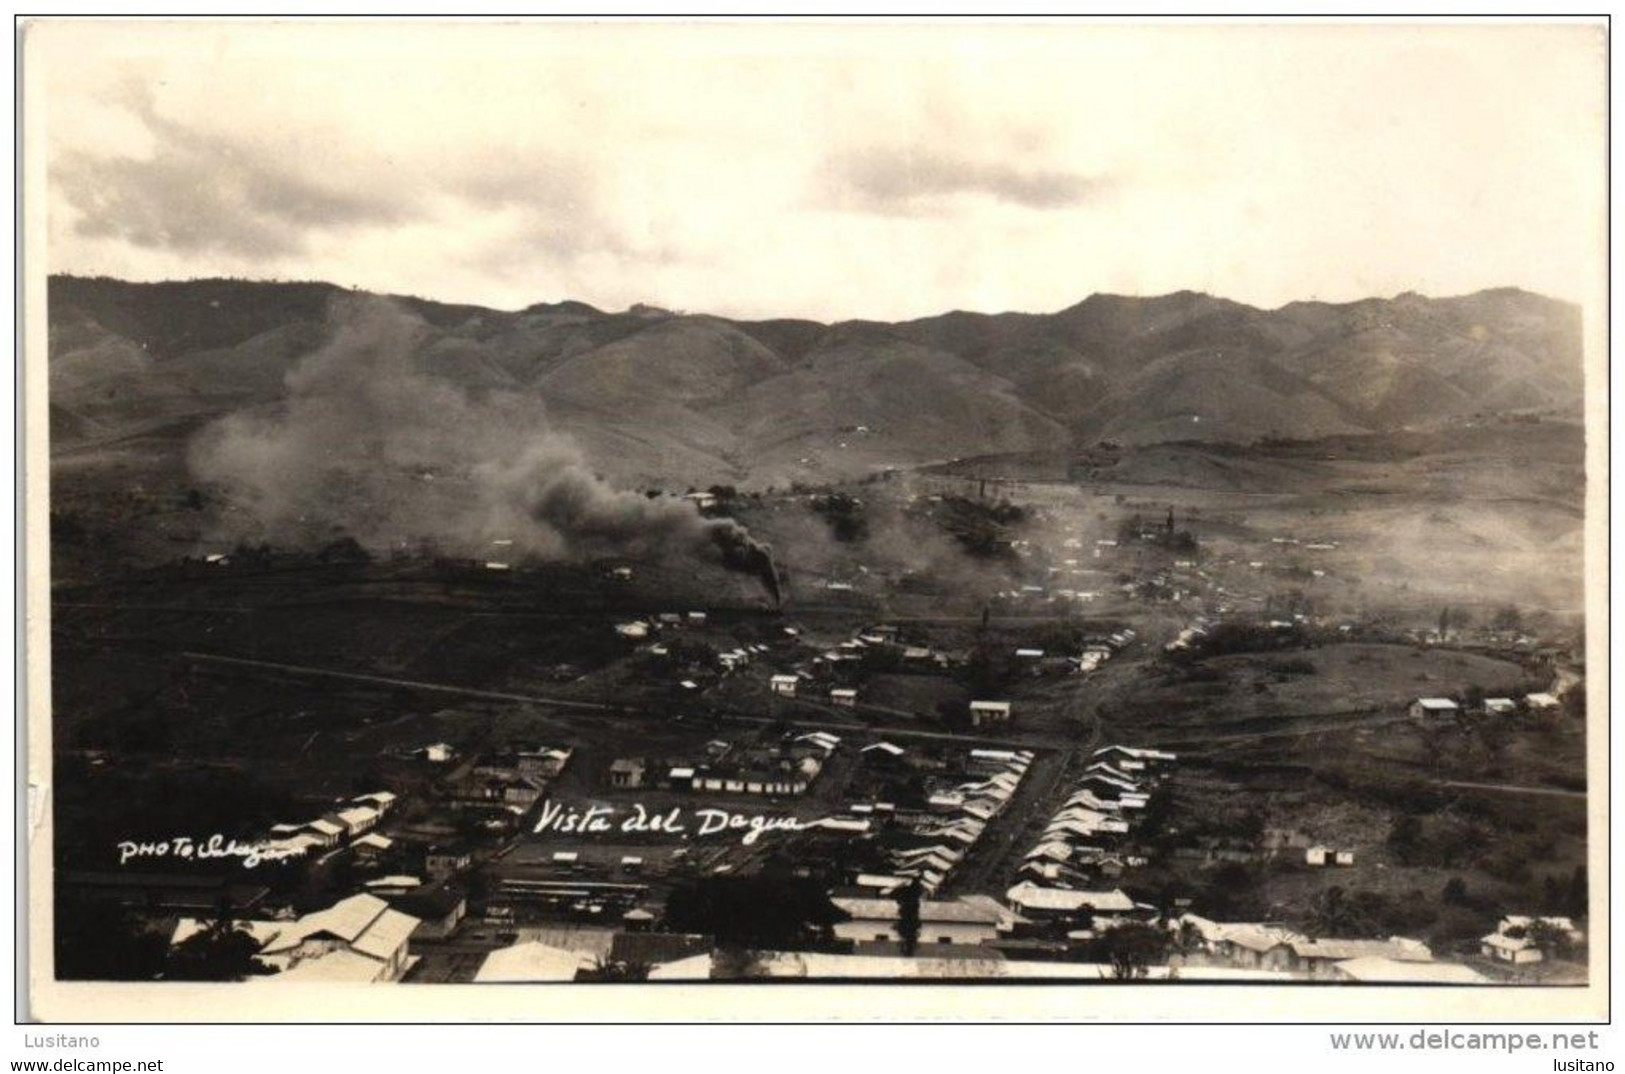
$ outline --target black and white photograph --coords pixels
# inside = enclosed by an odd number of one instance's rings
[[[1607,1008],[1606,22],[1067,20],[112,20],[38,19],[21,33],[29,693],[26,770],[29,972],[39,1019],[214,1017],[164,1004],[202,985],[249,1021],[351,994],[363,1019],[421,1010],[549,1019],[566,1003],[734,1017],[711,1001],[789,1003],[819,984],[870,1019],[934,1003],[1043,1019],[1182,1011],[1206,995],[1287,1017],[1343,1011],[1601,1017]]]

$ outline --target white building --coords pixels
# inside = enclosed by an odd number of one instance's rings
[[[1485,957],[1515,965],[1539,963],[1544,957],[1543,952],[1525,935],[1517,937],[1508,936],[1500,932],[1496,932],[1483,937],[1481,941],[1481,951]]]
[[[1423,697],[1413,701],[1408,709],[1411,717],[1418,720],[1452,718],[1459,716],[1460,708],[1456,702],[1448,698],[1432,697]]]
[[[290,921],[249,921],[241,924],[259,944],[257,959],[280,973],[263,980],[278,980],[292,974],[302,979],[366,982],[397,982],[409,967],[408,941],[420,920],[393,909],[382,899],[370,894],[358,894],[325,909]],[[171,946],[178,945],[208,927],[208,922],[183,917],[171,937]]]
[[[970,720],[973,727],[980,727],[992,724],[1009,723],[1011,716],[1011,702],[1005,701],[972,700],[969,705]]]
[[[987,896],[969,896],[954,900],[921,899],[919,944],[978,944],[998,937],[1001,922],[1015,919]],[[901,938],[897,930],[901,904],[894,898],[835,898],[830,901],[850,915],[850,920],[836,924],[834,928],[837,938],[858,942],[867,941],[899,942]]]
[[[1027,881],[1008,889],[1005,899],[1011,907],[1026,915],[1044,917],[1069,916],[1087,912],[1096,917],[1111,917],[1131,913],[1136,909],[1133,900],[1120,890],[1088,891],[1043,887]]]

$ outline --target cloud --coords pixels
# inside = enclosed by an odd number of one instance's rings
[[[84,237],[121,239],[139,247],[256,257],[275,256],[305,251],[311,232],[399,222],[413,211],[409,198],[377,188],[345,189],[299,168],[320,169],[322,159],[291,159],[263,140],[245,139],[186,127],[159,114],[147,94],[129,94],[125,103],[151,136],[152,148],[148,156],[99,156],[79,150],[64,153],[53,163],[51,180],[78,215],[73,229]]]
[[[945,211],[950,198],[972,196],[1034,210],[1051,210],[1092,202],[1107,192],[1111,184],[1108,178],[1055,169],[1031,169],[926,150],[878,148],[835,155],[826,162],[824,177],[836,202],[870,212],[907,215]]]
[[[150,80],[119,82],[103,100],[118,118],[130,121],[139,137],[118,151],[62,148],[51,164],[51,183],[70,212],[63,223],[70,234],[152,254],[214,259],[215,270],[330,258],[335,249],[371,248],[390,235],[438,235],[429,260],[519,278],[574,265],[587,258],[664,262],[667,255],[631,238],[603,212],[591,171],[568,154],[528,144],[497,149],[465,144],[457,151],[377,153],[363,138],[320,124],[292,124],[278,132],[210,128],[207,118],[179,118],[158,110]]]
[[[637,259],[641,251],[603,211],[589,172],[578,162],[560,155],[531,149],[517,154],[508,153],[464,160],[456,172],[444,176],[442,192],[456,198],[464,209],[487,215],[500,228],[471,262],[498,271],[534,269],[539,261],[566,266],[595,255]]]
[[[909,318],[951,308],[1035,310],[1066,307],[1091,290],[1153,294],[1191,288],[1271,307],[1306,296],[1336,301],[1409,290],[1457,294],[1504,283],[1588,301],[1600,248],[1602,76],[1594,28],[1413,27],[1411,31],[1133,27],[888,28],[711,26],[374,24],[326,27],[198,22],[151,24],[135,35],[118,22],[61,24],[34,36],[52,167],[46,198],[50,264],[58,271],[152,279],[203,275],[327,279],[372,290],[516,307],[568,296],[615,309],[636,302],[753,316]],[[119,80],[139,82],[159,105],[130,101]],[[1484,219],[1520,221],[1484,241]]]

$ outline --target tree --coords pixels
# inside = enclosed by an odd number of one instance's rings
[[[274,972],[256,958],[262,944],[245,928],[223,915],[204,926],[201,930],[171,949],[165,970],[165,977],[170,980],[191,981],[240,981],[248,977]]]
[[[1439,620],[1439,636],[1441,640],[1447,639],[1453,631],[1459,631],[1471,625],[1473,618],[1470,612],[1465,609],[1446,607],[1441,609]]]
[[[1568,957],[1571,953],[1572,944],[1566,930],[1557,927],[1542,919],[1535,919],[1526,930],[1526,936],[1534,946],[1538,948],[1545,957]]]
[[[945,699],[936,705],[936,714],[943,724],[952,729],[961,730],[971,728],[971,722],[968,702],[962,699]]]
[[[318,552],[318,559],[325,563],[364,564],[371,562],[371,554],[353,537],[345,535],[328,542]]]
[[[1420,818],[1410,813],[1401,813],[1394,818],[1387,841],[1389,847],[1402,864],[1413,864],[1420,849],[1422,834],[1422,824]]]
[[[1316,936],[1347,936],[1354,930],[1354,909],[1350,904],[1345,891],[1341,886],[1333,885],[1322,892],[1313,899],[1311,909],[1311,928]]]
[[[921,929],[921,886],[918,878],[914,878],[898,892],[896,899],[899,905],[897,930],[901,943],[901,954],[905,957],[912,957],[917,947]]]
[[[1492,759],[1499,759],[1504,753],[1511,740],[1512,732],[1502,720],[1485,720],[1477,727],[1477,736]]]
[[[1259,896],[1261,880],[1254,869],[1240,863],[1230,862],[1218,866],[1209,875],[1209,881],[1202,898],[1204,915],[1220,919],[1247,919],[1266,911]]]
[[[1566,891],[1564,887],[1555,876],[1548,874],[1543,877],[1541,909],[1544,914],[1562,914],[1566,896]]]
[[[650,964],[634,960],[613,960],[605,955],[596,955],[591,967],[578,972],[577,980],[595,982],[637,982],[646,981],[652,968]]]
[[[761,966],[759,953],[747,949],[736,947],[721,947],[714,953],[712,978],[724,980],[734,980],[756,976]]]
[[[1516,606],[1508,605],[1497,609],[1492,619],[1492,628],[1498,631],[1508,632],[1521,630],[1522,625],[1521,614]]]
[[[1164,930],[1140,923],[1127,923],[1109,929],[1102,939],[1101,947],[1112,968],[1112,977],[1117,980],[1139,980],[1148,976],[1149,966],[1165,962],[1170,939]]]
[[[1203,949],[1204,941],[1200,931],[1192,921],[1182,921],[1172,937],[1172,943],[1175,950],[1182,955],[1189,955]]]
[[[712,876],[678,885],[669,896],[665,911],[665,928],[669,931],[712,934],[722,946],[763,949],[799,949],[831,938],[834,924],[848,917],[830,901],[823,886],[809,879],[764,874],[750,877]]]
[[[1459,877],[1453,877],[1444,885],[1441,897],[1443,902],[1449,905],[1462,906],[1468,904],[1468,891],[1464,880]]]
[[[1564,908],[1567,916],[1577,920],[1586,919],[1589,911],[1589,889],[1587,871],[1585,864],[1576,865],[1571,875],[1566,902]]]

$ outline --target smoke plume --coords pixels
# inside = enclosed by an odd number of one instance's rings
[[[369,298],[335,302],[326,341],[287,374],[285,402],[274,412],[246,411],[228,416],[202,431],[189,448],[189,462],[196,478],[224,489],[239,529],[252,529],[274,543],[299,547],[345,534],[372,549],[427,542],[446,554],[486,558],[499,540],[505,557],[557,560],[614,557],[645,559],[699,555],[732,569],[756,575],[777,601],[778,582],[770,551],[733,520],[704,518],[686,501],[614,489],[594,474],[571,439],[550,429],[545,408],[534,393],[514,390],[494,374],[461,378],[485,382],[471,387],[435,372],[430,328],[419,318],[391,301]]]

